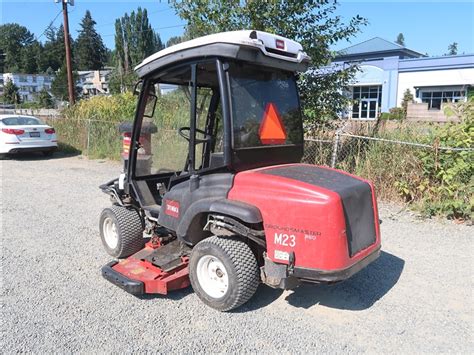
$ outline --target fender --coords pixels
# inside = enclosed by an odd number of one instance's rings
[[[220,199],[211,198],[210,198],[197,201],[188,208],[179,225],[176,232],[178,237],[191,244],[195,244],[205,237],[206,232],[202,229],[206,221],[207,214],[212,213],[216,213],[231,216],[238,219],[247,224],[254,224],[261,223],[263,220],[259,209],[252,205],[242,202],[219,198]]]

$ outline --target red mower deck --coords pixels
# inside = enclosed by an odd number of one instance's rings
[[[171,260],[163,260],[160,256],[172,249],[176,249],[177,242],[173,242],[163,246],[147,243],[144,249],[122,261],[113,261],[102,268],[102,275],[108,280],[117,286],[134,295],[149,294],[161,294],[165,295],[170,291],[186,288],[190,285],[189,277],[188,264],[189,258],[186,256],[179,256]]]

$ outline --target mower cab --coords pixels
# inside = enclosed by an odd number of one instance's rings
[[[201,300],[209,306],[222,311],[234,309],[250,299],[261,282],[276,288],[291,289],[303,282],[334,282],[346,279],[376,259],[380,251],[379,221],[374,190],[370,182],[338,170],[300,163],[304,149],[303,130],[296,74],[307,69],[310,58],[304,53],[300,44],[286,38],[259,31],[237,31],[206,36],[167,48],[147,58],[135,69],[141,79],[141,89],[131,137],[127,169],[119,178],[100,187],[113,198],[113,206],[104,210],[99,221],[103,245],[110,255],[124,260],[111,262],[101,270],[105,278],[133,294],[166,292],[191,285]],[[141,139],[151,125],[155,128],[145,144]]]

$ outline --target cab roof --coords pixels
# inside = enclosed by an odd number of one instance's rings
[[[309,64],[310,58],[303,50],[302,46],[297,42],[284,37],[260,31],[250,30],[243,30],[239,31],[224,32],[201,37],[171,46],[156,53],[143,60],[135,69],[139,76],[143,77],[160,68],[176,62],[199,58],[214,57],[223,57],[240,60],[248,61],[267,66],[271,66],[292,71],[305,71]]]

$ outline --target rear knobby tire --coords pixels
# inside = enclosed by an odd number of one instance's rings
[[[260,282],[259,269],[256,258],[249,246],[242,240],[236,237],[220,237],[214,236],[203,240],[194,247],[190,258],[189,271],[191,285],[198,296],[205,304],[219,311],[229,311],[242,305],[248,301],[255,293]],[[228,282],[225,288],[226,282],[222,282],[224,286],[218,282],[221,281],[224,276]],[[203,269],[209,270],[210,270],[208,275],[203,276]],[[222,271],[218,266],[223,266]]]
[[[143,248],[145,244],[143,236],[143,223],[141,217],[136,209],[115,205],[103,210],[100,217],[100,234],[103,245],[108,254],[117,258],[122,258],[130,256]]]

